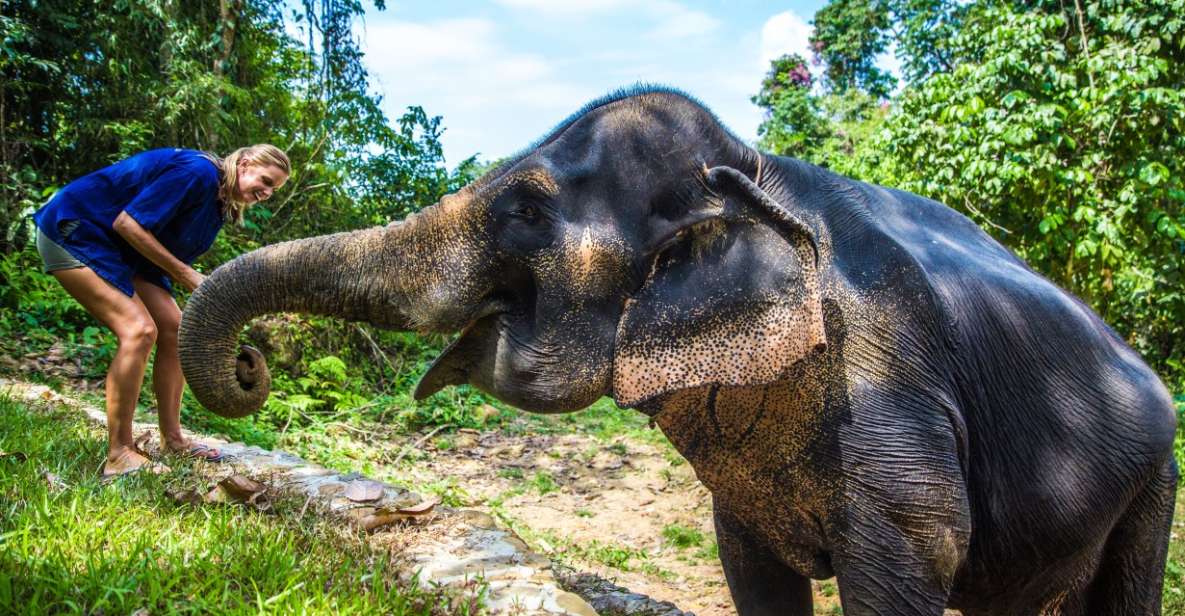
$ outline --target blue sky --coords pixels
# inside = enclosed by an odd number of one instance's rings
[[[762,112],[750,102],[772,58],[787,52],[806,53],[810,17],[826,3],[822,0],[771,3],[748,0],[491,0],[418,2],[389,2],[386,11],[369,10],[358,31],[375,91],[382,95],[385,112],[394,120],[409,105],[422,105],[430,115],[442,115],[447,129],[442,139],[449,166],[477,152],[484,161],[505,156],[525,147],[592,98],[638,82],[658,83],[679,88],[702,100],[740,137],[753,142]]]

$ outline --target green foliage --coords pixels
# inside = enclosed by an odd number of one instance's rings
[[[699,549],[695,554],[698,558],[706,560],[715,561],[719,561],[719,545],[714,539],[707,545]]]
[[[883,0],[833,0],[817,12],[814,19],[814,29],[810,41],[817,54],[825,63],[827,80],[835,90],[863,90],[878,98],[888,97],[896,81],[891,75],[875,66],[876,57],[887,49],[889,41],[890,3]]]
[[[787,55],[773,61],[759,93],[751,100],[766,111],[766,118],[758,128],[759,148],[772,153],[799,158],[850,175],[858,175],[877,153],[868,151],[872,136],[880,131],[887,113],[887,106],[878,102],[876,98],[855,88],[841,93],[816,93],[807,65],[798,55]]]
[[[291,389],[282,397],[278,396],[269,400],[269,404],[276,404],[289,412],[289,417],[293,413],[305,414],[321,409],[333,413],[358,407],[367,402],[365,397],[349,388],[346,364],[336,356],[329,355],[308,363],[307,374],[296,379],[295,392]]]
[[[1162,609],[1164,614],[1185,614],[1185,531],[1185,487],[1178,485],[1176,506],[1173,520],[1172,537],[1169,548],[1163,587],[1163,604]],[[1174,445],[1174,452],[1179,471],[1185,473],[1185,395],[1176,395],[1175,400],[1178,416],[1177,434]]]
[[[386,553],[370,548],[364,536],[340,528],[302,507],[304,499],[280,499],[269,516],[239,507],[179,505],[165,495],[169,488],[190,487],[197,479],[189,474],[182,460],[169,461],[175,470],[164,476],[145,474],[125,478],[107,487],[99,484],[94,465],[105,455],[104,433],[73,411],[26,407],[7,398],[0,398],[0,451],[25,453],[28,459],[0,458],[0,611],[9,614],[74,613],[130,613],[145,610],[155,613],[342,613],[439,614],[476,613],[480,606],[445,593],[426,592],[400,580]]]
[[[677,548],[682,549],[699,546],[703,543],[704,539],[703,533],[696,529],[676,524],[670,524],[662,529],[662,535],[669,543]]]
[[[767,111],[767,119],[758,127],[759,144],[764,148],[774,152],[808,152],[819,148],[828,135],[830,129],[825,118],[821,116],[817,98],[811,95],[812,80],[806,61],[798,55],[793,54],[782,56],[771,63],[770,69],[762,83],[761,91],[750,100]]]
[[[69,297],[53,277],[40,272],[40,262],[34,253],[27,251],[0,256],[0,354],[10,357],[19,357],[31,352],[47,353],[55,344],[64,350],[66,358],[79,360],[85,376],[93,378],[102,375],[116,348],[115,338],[104,328],[98,327],[82,306]]]
[[[1173,384],[1185,385],[1185,296],[1182,292],[1182,262],[1185,251],[1185,79],[1185,3],[1181,0],[1096,0],[1077,3],[948,2],[937,0],[835,0],[816,16],[815,44],[828,76],[823,90],[788,83],[785,58],[775,62],[755,101],[768,110],[760,145],[771,151],[808,160],[854,177],[923,194],[962,211],[1050,279],[1084,299]],[[875,102],[882,93],[870,60],[886,49],[889,34],[896,36],[897,53],[906,66],[907,86],[893,98],[888,113]]]
[[[967,56],[953,71],[938,73],[903,93],[873,148],[885,154],[870,178],[929,196],[962,210],[1046,276],[1083,298],[1166,375],[1179,383],[1185,376],[1181,353],[1185,352],[1185,297],[1182,293],[1182,256],[1185,252],[1185,89],[1185,67],[1181,31],[1185,21],[1185,1],[1166,0],[1147,2],[1086,2],[1084,15],[1059,10],[1018,12],[1006,6],[977,5],[968,10],[967,25],[952,43]]]
[[[834,0],[815,14],[811,43],[818,59],[824,66],[828,89],[834,92],[860,91],[877,99],[887,98],[891,94],[897,79],[875,65],[878,56],[893,51],[901,62],[907,82],[916,83],[936,72],[949,71],[955,62],[952,40],[964,25],[965,14],[971,3],[954,0]]]
[[[0,254],[24,248],[30,235],[26,216],[63,183],[152,146],[179,146],[222,152],[250,143],[271,142],[286,148],[294,164],[291,182],[273,200],[250,209],[243,228],[228,229],[204,263],[211,266],[250,248],[280,240],[385,223],[426,205],[468,181],[477,167],[474,160],[463,161],[454,174],[445,169],[439,138],[444,129],[439,119],[414,106],[393,123],[385,117],[371,88],[352,26],[363,10],[361,2],[301,2],[294,5],[277,0],[212,3],[147,0],[111,3],[64,0],[9,0],[4,3],[0,67]]]
[[[537,471],[533,477],[530,483],[533,490],[540,495],[544,495],[558,490],[559,486],[556,482],[552,475],[544,471]]]

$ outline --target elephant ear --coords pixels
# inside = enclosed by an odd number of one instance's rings
[[[613,375],[614,398],[621,407],[637,406],[667,392],[708,385],[749,386],[773,382],[783,377],[795,363],[826,347],[820,294],[818,251],[813,234],[804,223],[736,169],[717,166],[704,175],[711,206],[687,216],[687,224],[676,230],[658,253],[644,285],[627,303],[617,331]]]

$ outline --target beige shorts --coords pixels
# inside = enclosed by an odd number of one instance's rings
[[[36,244],[43,263],[43,272],[48,273],[54,271],[85,267],[85,264],[79,261],[61,246],[49,238],[38,228]],[[63,231],[66,235],[78,225],[77,220],[64,226]]]

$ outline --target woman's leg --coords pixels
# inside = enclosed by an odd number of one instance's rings
[[[153,379],[153,386],[157,402],[158,414],[163,443],[169,450],[188,452],[192,445],[182,432],[179,415],[181,399],[185,380],[180,366],[177,343],[181,312],[172,296],[164,289],[137,277],[132,280],[137,296],[142,300],[156,326],[157,332]],[[197,455],[208,458],[218,458],[217,450],[209,449]]]
[[[118,348],[108,370],[106,382],[106,395],[109,444],[105,473],[117,473],[133,469],[148,461],[135,451],[132,428],[133,417],[149,354],[157,336],[157,329],[143,302],[136,296],[128,297],[98,276],[88,267],[52,271],[69,294],[75,298],[91,315],[114,332],[118,340]]]

